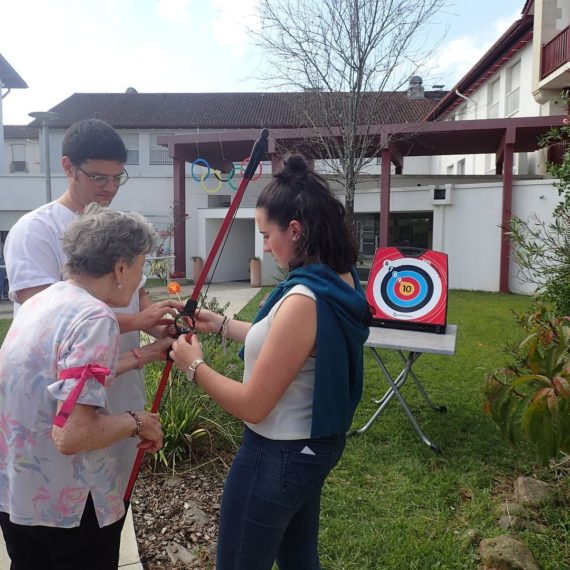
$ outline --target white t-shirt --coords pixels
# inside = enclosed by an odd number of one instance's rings
[[[289,386],[274,408],[265,419],[256,424],[245,422],[252,431],[269,439],[278,440],[286,440],[307,439],[311,437],[312,412],[315,373],[315,357],[309,357],[294,380]],[[302,294],[316,301],[314,293],[307,287],[303,285],[296,285],[281,298],[270,311],[267,316],[252,326],[247,335],[244,347],[244,384],[248,382],[272,323],[273,319],[282,302],[292,294]],[[272,378],[267,378],[266,382],[271,382]]]
[[[56,200],[22,216],[9,232],[4,248],[5,259],[10,287],[10,296],[12,300],[15,291],[37,286],[53,284],[62,280],[62,273],[66,260],[62,240],[67,226],[79,216]],[[111,413],[121,413],[128,409],[143,410],[146,403],[146,397],[144,383],[144,370],[131,370],[116,378],[109,392],[109,408]],[[136,457],[138,440],[132,437],[117,444],[117,452],[120,459],[120,471],[123,487],[125,489]],[[120,335],[120,353],[127,352],[140,346],[140,338],[138,330]],[[135,293],[128,307],[113,309],[116,314],[122,313],[131,314],[139,312],[139,292],[146,279],[144,276],[139,288]],[[13,312],[17,312],[19,305],[15,303]]]
[[[24,289],[52,284],[62,280],[62,271],[66,260],[62,245],[62,237],[68,225],[77,218],[77,214],[58,202],[54,201],[44,205],[22,216],[9,232],[4,248],[4,254],[10,289],[9,296],[11,300],[15,301],[14,292]],[[15,302],[14,312],[18,312],[19,304]]]

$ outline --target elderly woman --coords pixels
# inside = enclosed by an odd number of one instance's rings
[[[120,374],[119,349],[119,330],[116,317],[110,308],[127,306],[141,279],[145,255],[155,249],[156,235],[151,225],[140,215],[117,212],[94,204],[66,230],[64,238],[68,280],[54,284],[25,302],[12,324],[0,351],[0,522],[13,570],[117,569],[120,537],[125,512],[114,444],[130,437],[139,437],[138,447],[153,453],[162,447],[162,431],[157,415],[139,410],[108,414],[108,391],[115,375]]]

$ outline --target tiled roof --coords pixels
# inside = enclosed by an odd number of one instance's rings
[[[62,118],[50,121],[50,128],[66,128],[78,120],[85,118],[99,118],[119,129],[179,129],[288,128],[311,126],[306,119],[304,109],[319,108],[318,101],[324,99],[328,113],[347,99],[341,95],[318,92],[281,93],[267,92],[236,93],[76,93],[49,110],[60,113]],[[364,108],[373,109],[373,124],[418,122],[431,111],[446,92],[426,92],[425,99],[409,99],[405,92],[393,92],[367,93],[363,101]],[[326,124],[317,119],[316,127]],[[40,126],[36,119],[31,125]]]
[[[37,127],[33,127],[22,125],[4,125],[3,127],[5,140],[12,139],[18,139],[23,140],[28,139],[39,140],[39,130]]]
[[[0,53],[0,78],[2,81],[3,87],[8,88],[27,88],[28,86],[26,83],[4,57]]]

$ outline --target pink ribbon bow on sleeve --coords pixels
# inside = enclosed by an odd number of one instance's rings
[[[87,379],[93,378],[104,386],[106,378],[111,372],[111,370],[97,364],[88,364],[84,366],[70,368],[61,371],[59,378],[63,380],[70,379],[79,379],[76,385],[67,397],[55,418],[52,424],[58,427],[63,428],[77,401],[82,391]]]

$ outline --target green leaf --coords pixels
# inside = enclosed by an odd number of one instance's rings
[[[542,385],[546,387],[550,387],[551,383],[548,377],[538,374],[530,374],[521,376],[516,380],[512,382],[512,388],[516,388],[521,386],[532,381],[536,381]]]
[[[560,448],[561,436],[561,427],[559,414],[557,410],[553,412],[549,407],[547,401],[548,390],[543,389],[536,394],[526,409],[523,416],[522,424],[528,438],[536,447],[544,464],[548,463],[549,459],[557,457]]]

